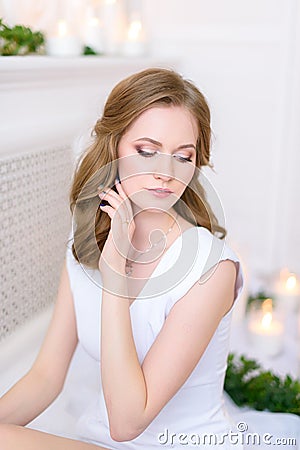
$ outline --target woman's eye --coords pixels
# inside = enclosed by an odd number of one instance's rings
[[[144,157],[152,157],[158,153],[155,150],[154,152],[146,151],[140,148],[136,148],[137,153]],[[191,157],[185,157],[180,155],[176,155],[176,154],[172,156],[174,157],[179,161],[183,163],[188,162],[192,162],[192,161]]]
[[[144,157],[151,157],[155,155],[157,153],[155,152],[150,152],[140,149],[142,148],[137,148],[136,150],[138,154],[139,154]]]
[[[180,155],[175,155],[173,156],[181,162],[192,162],[192,159],[189,157],[184,157]]]

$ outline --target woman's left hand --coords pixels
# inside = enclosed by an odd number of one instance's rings
[[[125,271],[126,259],[131,245],[131,241],[135,230],[135,226],[131,204],[131,201],[125,193],[120,182],[116,182],[115,186],[116,186],[118,193],[111,189],[103,191],[98,194],[101,199],[109,202],[109,205],[104,206],[100,206],[101,210],[107,213],[111,219],[111,227],[99,260],[99,269],[104,276],[106,274],[111,275],[112,271],[124,273]]]

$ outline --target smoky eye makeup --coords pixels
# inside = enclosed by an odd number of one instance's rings
[[[148,158],[154,157],[156,155],[160,153],[158,150],[146,150],[139,146],[136,146],[135,149],[138,154],[143,157]],[[190,156],[184,156],[176,153],[171,156],[175,157],[173,158],[183,163],[186,162],[192,162],[192,155]]]
[[[157,151],[156,150],[152,151],[150,150],[146,150],[138,146],[138,147],[135,148],[137,153],[142,156],[145,157],[151,157],[157,154]]]
[[[191,157],[184,157],[180,155],[175,155],[177,154],[173,155],[174,157],[175,158],[179,160],[181,162],[192,162],[192,161]]]

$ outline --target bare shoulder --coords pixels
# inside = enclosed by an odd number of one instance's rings
[[[235,283],[237,272],[236,262],[230,259],[226,259],[220,261],[209,269],[209,270],[200,276],[199,282],[203,284],[209,281],[213,276],[213,281],[217,280],[219,281],[223,281],[227,283]]]
[[[229,310],[233,304],[237,271],[236,263],[229,259],[222,260],[205,272],[191,288],[173,307],[173,314],[177,311],[180,315],[184,313],[190,314],[201,315],[205,311],[212,314],[219,321]]]

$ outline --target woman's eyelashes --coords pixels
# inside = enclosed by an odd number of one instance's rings
[[[192,162],[192,159],[189,157],[184,157],[180,155],[173,155],[175,158],[182,162]]]
[[[153,156],[158,153],[155,150],[154,152],[146,151],[138,147],[136,149],[137,153],[144,157],[151,157]]]
[[[153,156],[160,152],[156,151],[146,151],[139,147],[136,147],[136,149],[137,153],[144,157],[148,158]],[[185,162],[192,162],[192,161],[191,157],[185,157],[176,154],[172,156],[174,157],[179,161],[184,163]]]

